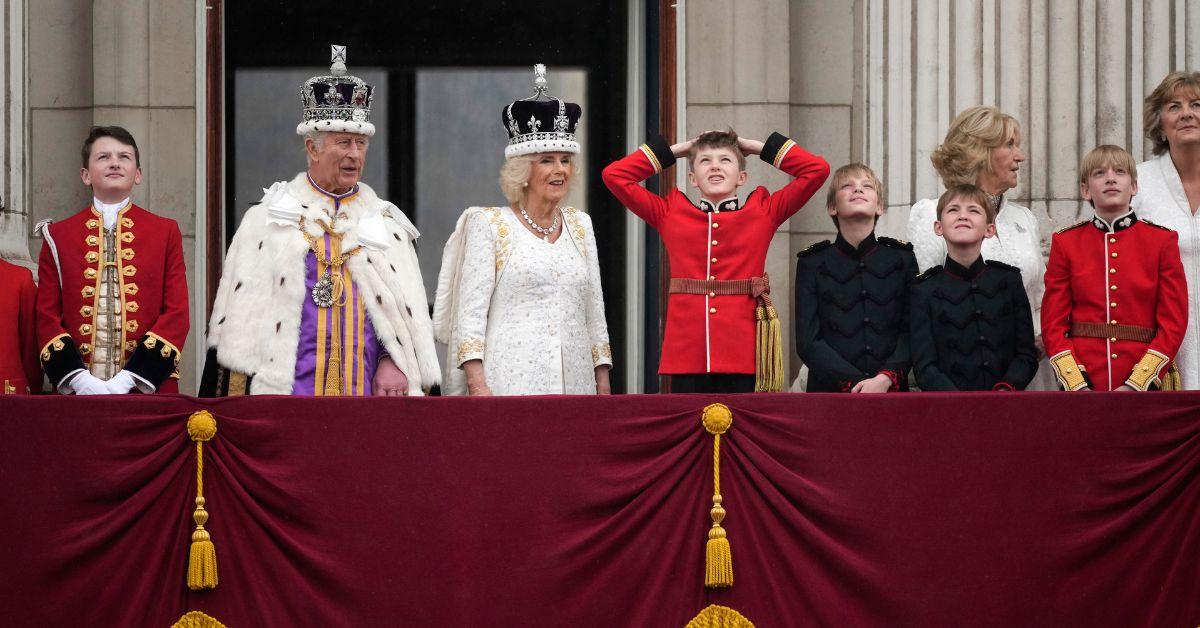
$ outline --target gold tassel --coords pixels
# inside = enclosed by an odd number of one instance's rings
[[[1165,373],[1160,386],[1160,391],[1178,391],[1183,390],[1180,372],[1176,363],[1172,362],[1166,373]]]
[[[204,526],[208,520],[203,493],[203,443],[213,438],[217,432],[217,425],[214,417],[208,411],[202,410],[192,414],[187,423],[187,430],[190,437],[196,443],[197,485],[196,507],[193,515],[196,525],[191,541],[187,579],[188,587],[193,590],[214,589],[218,583],[215,547],[208,532]]]
[[[710,588],[729,587],[733,585],[733,572],[731,548],[726,532],[722,525],[726,512],[722,504],[723,498],[720,492],[719,453],[721,435],[731,428],[733,419],[732,414],[728,407],[719,402],[706,406],[702,414],[702,424],[705,430],[714,436],[713,445],[713,457],[714,491],[710,513],[713,523],[708,533],[708,540],[706,544],[706,569],[705,586]]]
[[[782,392],[784,383],[781,327],[777,312],[766,295],[762,296],[764,303],[755,308],[756,326],[756,373],[755,392]]]

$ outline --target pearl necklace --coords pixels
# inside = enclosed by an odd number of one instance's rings
[[[523,218],[529,226],[542,235],[544,241],[549,242],[550,236],[558,230],[559,226],[559,217],[558,208],[556,205],[552,223],[548,228],[544,228],[537,224],[533,220],[528,214],[523,206],[519,204],[518,208]]]

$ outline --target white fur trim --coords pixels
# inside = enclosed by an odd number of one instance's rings
[[[367,122],[344,121],[338,120],[312,120],[314,121],[302,122],[296,126],[296,134],[303,135],[311,131],[343,132],[350,133],[361,134],[369,137],[375,135],[375,127],[373,123]]]
[[[580,152],[580,144],[576,141],[552,139],[546,140],[531,140],[509,145],[505,148],[505,157],[510,158],[522,155],[552,152],[567,152],[576,154]]]
[[[305,286],[305,260],[310,249],[295,225],[270,218],[265,201],[247,211],[228,251],[209,326],[207,345],[217,348],[221,366],[253,375],[251,394],[290,394],[293,384],[302,305],[308,296]],[[347,264],[361,293],[377,337],[409,380],[409,394],[418,395],[441,380],[427,304],[416,255],[412,224],[393,205],[378,198],[370,187],[360,183],[360,193],[342,205],[348,219],[334,223],[347,249],[363,242],[357,227],[364,216],[379,215],[386,248],[353,256]],[[329,198],[313,190],[303,172],[286,185],[287,194],[306,206],[301,213],[310,223],[327,216],[332,204]]]

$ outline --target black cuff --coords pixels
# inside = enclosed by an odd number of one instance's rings
[[[675,164],[676,158],[673,154],[670,146],[664,138],[660,135],[656,135],[649,138],[645,145],[650,151],[657,162],[658,170],[662,171]]]
[[[149,382],[157,388],[174,372],[178,365],[180,358],[180,353],[174,345],[155,335],[146,334],[138,342],[136,348],[124,368]]]
[[[67,375],[78,370],[86,370],[86,367],[73,339],[68,334],[62,334],[45,345],[40,353],[40,358],[42,367],[53,386],[57,387]]]
[[[763,161],[776,167],[782,155],[780,153],[788,147],[796,143],[789,138],[777,132],[773,132],[764,143],[760,156]]]
[[[218,359],[218,353],[216,348],[210,348],[207,352],[198,392],[197,397],[223,397],[245,395],[249,389],[252,378],[232,371],[220,365]]]

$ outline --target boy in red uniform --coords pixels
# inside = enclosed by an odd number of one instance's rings
[[[177,392],[178,362],[189,327],[188,298],[181,234],[175,221],[155,215],[129,202],[132,188],[141,182],[140,157],[134,138],[122,127],[93,127],[82,148],[81,180],[92,189],[92,205],[63,221],[38,225],[45,241],[40,255],[37,297],[37,324],[42,366],[57,392],[68,394],[121,394],[131,392]]]
[[[828,163],[777,132],[764,142],[741,139],[732,131],[713,131],[669,147],[661,137],[654,138],[628,156],[607,166],[603,172],[604,183],[624,205],[658,231],[668,253],[671,275],[667,319],[659,373],[672,375],[672,392],[739,392],[783,390],[782,358],[775,310],[770,301],[764,259],[777,228],[799,210],[824,182],[829,173]],[[689,159],[689,183],[699,189],[701,199],[698,206],[676,189],[665,200],[642,187],[639,182],[664,170],[685,154]],[[747,180],[745,154],[755,154],[796,179],[774,194],[759,186],[742,203],[736,192]]]
[[[0,385],[0,394],[22,394],[42,392],[42,374],[37,358],[37,346],[35,333],[34,304],[36,288],[31,274],[28,270],[0,259]]]
[[[1082,197],[1095,207],[1094,217],[1061,230],[1054,235],[1045,278],[1046,289],[1042,309],[1042,329],[1046,350],[1061,386],[1066,390],[1144,390],[1161,388],[1169,366],[1181,344],[1187,324],[1188,295],[1186,281],[1178,247],[1178,235],[1174,231],[1139,219],[1130,208],[1130,200],[1137,192],[1137,171],[1132,157],[1120,147],[1105,144],[1089,152],[1082,161],[1080,175]]]

